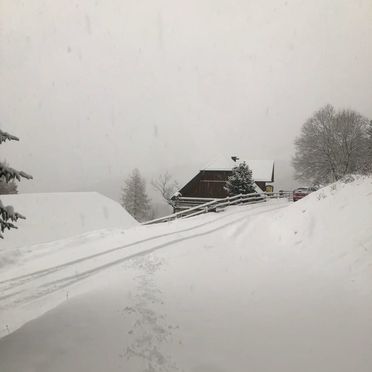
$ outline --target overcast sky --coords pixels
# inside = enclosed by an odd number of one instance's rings
[[[6,158],[12,166],[26,170],[34,176],[34,181],[22,181],[21,191],[47,191],[98,190],[116,198],[119,194],[120,182],[135,166],[148,178],[169,168],[182,183],[195,170],[221,153],[241,155],[254,159],[274,159],[280,165],[275,173],[280,183],[289,186],[292,182],[289,162],[293,152],[293,142],[303,123],[315,110],[328,103],[338,108],[352,108],[372,119],[372,0],[305,0],[301,1],[259,0],[95,0],[34,0],[30,1],[0,0],[0,127],[22,138],[20,142],[1,145],[1,158]]]

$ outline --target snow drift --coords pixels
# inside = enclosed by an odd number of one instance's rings
[[[5,239],[0,242],[1,246],[1,250],[18,248],[44,242],[61,239],[94,230],[106,228],[125,228],[133,226],[137,224],[135,220],[116,202],[96,192],[72,192],[70,193],[46,193],[30,194],[2,195],[1,199],[4,205],[13,205],[15,210],[26,216],[27,220],[21,220],[17,222],[18,230],[5,231]]]
[[[0,369],[9,372],[82,370],[97,371],[183,371],[204,372],[239,371],[292,372],[302,371],[333,372],[370,372],[372,368],[372,189],[372,178],[359,177],[348,179],[318,191],[295,203],[276,201],[248,206],[230,207],[224,213],[206,215],[154,226],[140,226],[123,233],[118,232],[83,243],[77,241],[68,249],[69,255],[63,259],[59,248],[56,256],[47,254],[52,245],[44,247],[46,254],[31,255],[16,266],[0,271],[0,310],[1,328],[11,334],[0,339]],[[13,332],[17,325],[11,321],[14,316],[30,315],[30,320],[50,307],[51,301],[62,304]],[[71,259],[73,254],[79,254],[80,258]]]

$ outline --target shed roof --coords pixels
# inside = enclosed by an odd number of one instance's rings
[[[238,157],[238,159],[235,163],[230,156],[221,156],[209,164],[202,170],[221,171],[232,170],[232,168],[245,161],[250,169],[252,170],[252,175],[254,180],[260,182],[272,182],[273,180],[274,160],[248,160],[242,157]]]

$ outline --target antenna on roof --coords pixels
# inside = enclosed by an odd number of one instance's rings
[[[235,163],[238,159],[239,161],[239,157],[235,156],[231,156],[231,158]]]

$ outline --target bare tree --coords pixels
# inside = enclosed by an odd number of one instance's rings
[[[347,174],[354,173],[362,173],[367,153],[367,136],[368,120],[358,113],[352,110],[342,110],[337,113],[331,105],[327,105],[319,110],[309,119],[305,123],[302,128],[300,136],[295,141],[295,154],[293,158],[292,163],[295,169],[295,175],[297,179],[309,181],[313,183],[325,183],[337,180]]]
[[[151,183],[154,189],[160,193],[162,197],[169,205],[173,206],[173,204],[171,198],[178,189],[180,185],[176,182],[178,181],[173,180],[171,175],[167,172],[163,173],[165,174],[160,174],[157,178],[151,181]]]

